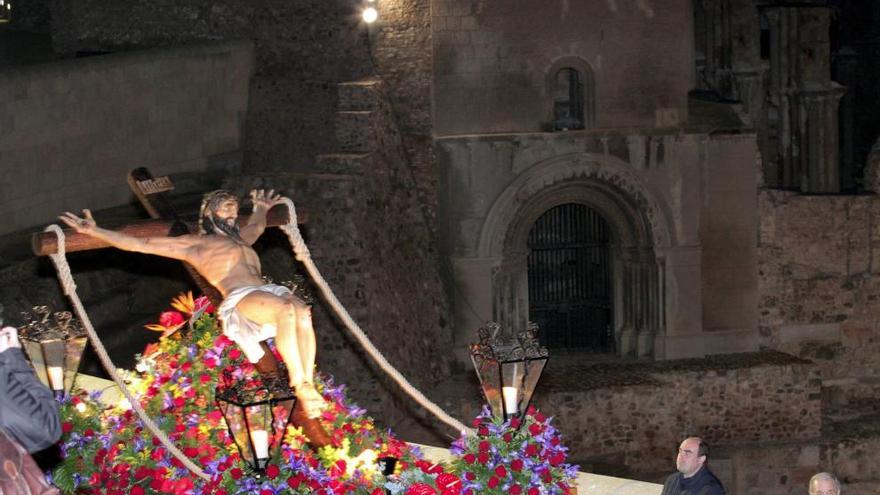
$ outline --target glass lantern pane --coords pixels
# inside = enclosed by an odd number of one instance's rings
[[[270,451],[270,443],[272,439],[273,426],[272,407],[268,404],[251,405],[244,408],[249,429],[249,445],[252,454],[252,458],[262,461],[268,460]],[[257,462],[258,467],[262,468],[262,462]]]
[[[494,360],[471,355],[472,359],[481,387],[483,394],[493,413],[497,417],[501,417],[503,413],[502,386],[502,378],[498,362]]]
[[[520,404],[523,410],[528,407],[536,387],[548,359],[546,358],[528,359],[520,365],[525,369],[521,379],[522,397]]]
[[[72,388],[77,375],[83,353],[88,341],[87,335],[82,337],[72,337],[67,340],[64,363],[64,388],[68,393]]]
[[[226,421],[230,434],[238,449],[240,454],[246,462],[253,463],[254,459],[250,447],[247,424],[245,419],[244,410],[242,407],[227,402],[219,399],[217,403]]]

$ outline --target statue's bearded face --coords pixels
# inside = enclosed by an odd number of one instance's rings
[[[237,200],[231,199],[226,199],[219,204],[216,208],[212,209],[210,217],[214,227],[220,233],[240,240],[240,231],[238,221],[238,211],[239,205]]]

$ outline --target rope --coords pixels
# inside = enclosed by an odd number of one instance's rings
[[[50,255],[65,294],[69,297],[77,316],[85,328],[103,366],[122,392],[144,424],[172,455],[176,457],[188,469],[197,476],[207,481],[212,478],[177,448],[166,435],[153,421],[142,408],[139,401],[132,396],[94,329],[90,320],[76,292],[76,285],[73,279],[65,254],[65,237],[61,228],[57,225],[50,225],[44,230],[54,232],[58,238],[58,248],[56,253]]]
[[[293,202],[285,197],[280,200],[287,205],[289,213],[289,219],[287,224],[279,227],[287,234],[293,248],[296,259],[303,263],[313,280],[317,285],[324,297],[351,333],[379,366],[385,372],[409,395],[419,404],[440,420],[453,428],[458,432],[472,433],[471,429],[449,415],[426,397],[395,369],[372,343],[335,295],[316,267],[298,227],[296,212]]]

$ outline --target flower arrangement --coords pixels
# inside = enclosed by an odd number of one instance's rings
[[[230,438],[223,416],[212,400],[218,384],[259,384],[261,377],[233,343],[219,333],[212,308],[205,299],[182,295],[175,300],[175,311],[164,312],[159,324],[150,329],[164,332],[158,343],[150,344],[138,358],[137,372],[125,372],[133,396],[176,446],[211,477],[207,481],[192,474],[153,437],[125,400],[118,404],[103,404],[100,397],[79,391],[61,401],[63,461],[51,472],[52,481],[65,493],[120,495],[126,494],[219,495],[248,494],[385,495],[461,495],[507,491],[515,495],[517,485],[523,493],[561,494],[570,483],[574,468],[563,463],[565,451],[556,432],[542,415],[530,411],[520,431],[510,423],[494,423],[485,412],[474,421],[481,437],[458,439],[452,449],[458,458],[448,466],[424,462],[418,448],[396,439],[390,432],[379,431],[365,410],[349,402],[344,387],[321,375],[316,385],[330,405],[319,418],[333,443],[316,451],[309,447],[301,429],[288,426],[279,453],[259,477],[247,470]],[[396,458],[398,468],[388,476],[379,471],[376,459]],[[188,325],[189,331],[176,331]],[[482,442],[490,443],[487,451]]]
[[[552,494],[566,495],[573,492],[573,482],[577,475],[578,466],[565,463],[567,448],[562,444],[560,434],[551,424],[551,420],[531,406],[522,419],[515,417],[505,421],[493,417],[488,407],[484,407],[482,412],[472,423],[477,432],[477,436],[463,436],[454,442],[450,450],[456,456],[451,466],[462,476],[462,495],[483,494],[535,495]]]

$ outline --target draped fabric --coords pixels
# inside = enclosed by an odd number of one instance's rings
[[[21,348],[10,348],[0,353],[0,428],[27,451],[32,453],[49,447],[60,438],[61,430],[58,414],[58,405],[51,391],[41,384],[27,363]]]

